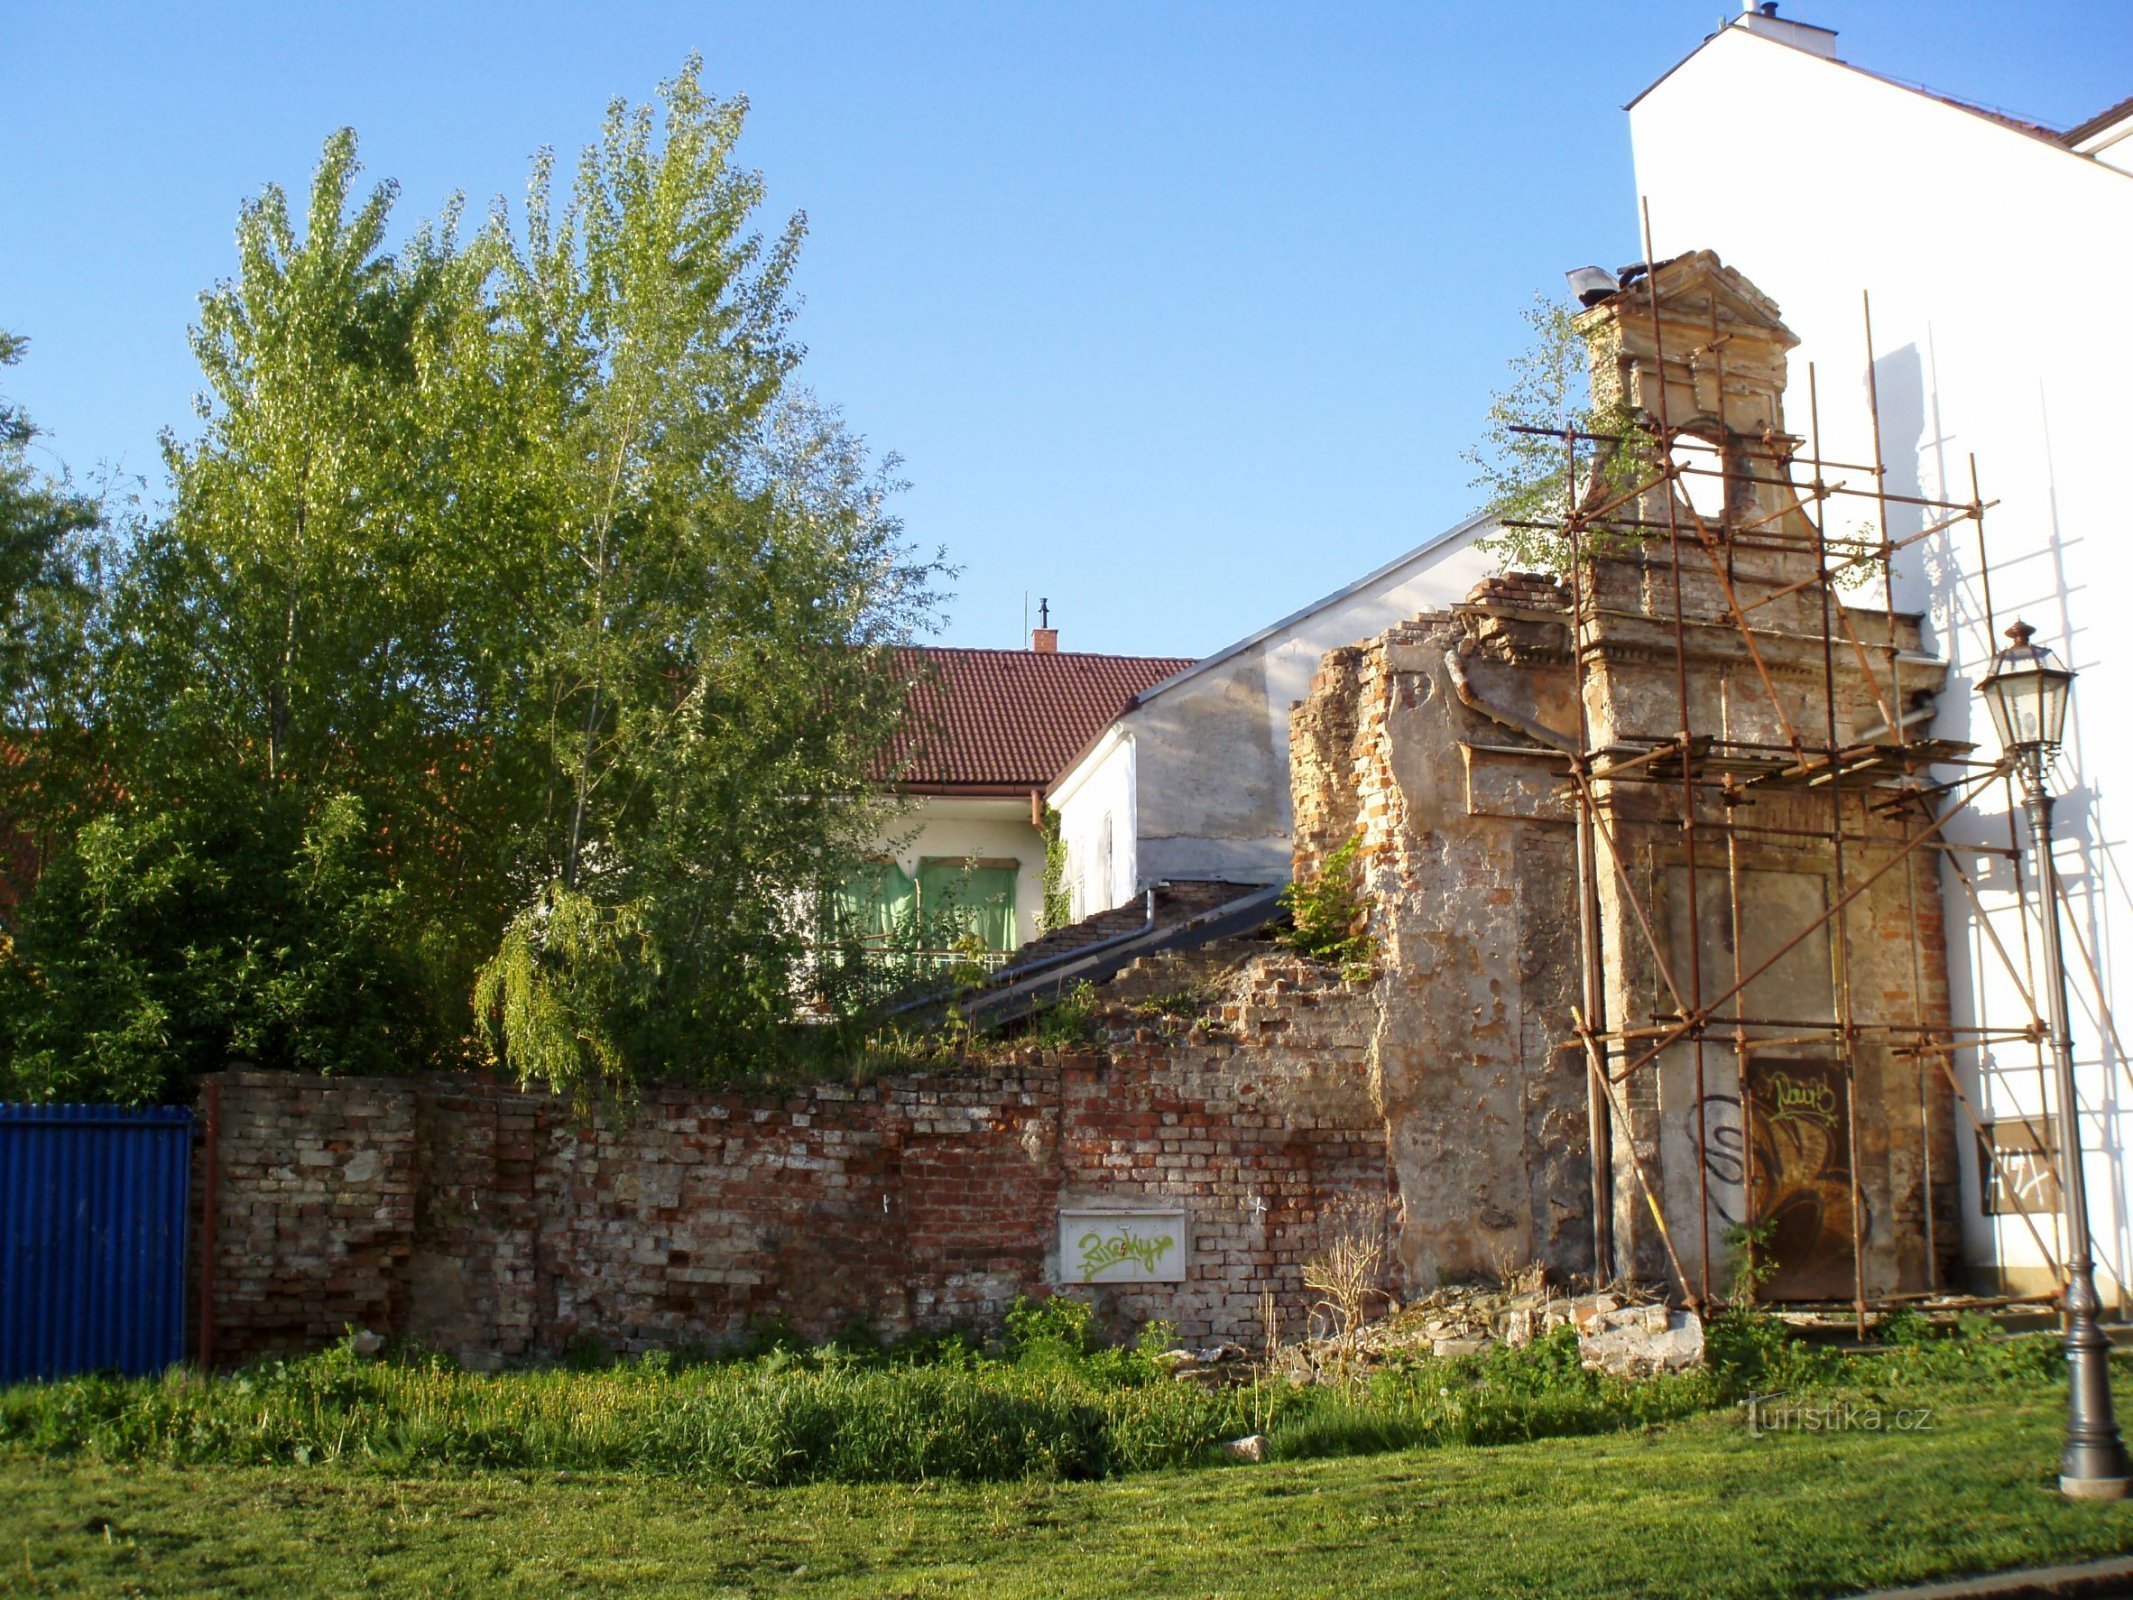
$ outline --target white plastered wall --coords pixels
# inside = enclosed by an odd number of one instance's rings
[[[1110,908],[1133,896],[1139,872],[1135,848],[1136,740],[1129,730],[1116,723],[1052,792],[1050,802],[1059,813],[1073,917],[1078,919]]]

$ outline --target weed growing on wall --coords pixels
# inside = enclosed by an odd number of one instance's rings
[[[1360,849],[1361,837],[1358,833],[1326,856],[1316,877],[1290,883],[1279,897],[1292,918],[1292,927],[1281,937],[1292,949],[1337,967],[1345,980],[1358,982],[1368,977],[1375,959],[1375,943],[1365,930],[1366,908],[1361,889]]]
[[[1047,805],[1042,811],[1040,829],[1044,845],[1044,859],[1040,932],[1049,933],[1069,926],[1073,921],[1071,893],[1067,883],[1068,856],[1059,812]]]
[[[1033,1034],[1040,1044],[1053,1049],[1091,1043],[1096,1038],[1098,1003],[1093,985],[1086,979],[1069,986],[1053,1004],[1037,1015]]]
[[[1573,309],[1539,294],[1520,315],[1533,332],[1528,347],[1510,361],[1510,387],[1491,396],[1482,440],[1463,454],[1476,473],[1470,485],[1484,493],[1482,509],[1504,524],[1479,544],[1507,568],[1563,575],[1570,569],[1570,542],[1549,526],[1521,527],[1516,523],[1557,523],[1572,505],[1584,506],[1625,494],[1655,471],[1659,453],[1646,421],[1619,403],[1594,402],[1588,352]],[[1586,532],[1583,549],[1589,554],[1620,554],[1643,542],[1644,530],[1603,525]],[[1580,437],[1566,447],[1564,430]]]

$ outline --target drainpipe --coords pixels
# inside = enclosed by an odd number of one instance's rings
[[[1572,738],[1515,712],[1488,702],[1472,687],[1456,649],[1445,651],[1444,662],[1457,698],[1470,710],[1566,755],[1577,755],[1577,746]]]

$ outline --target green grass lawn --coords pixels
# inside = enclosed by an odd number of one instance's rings
[[[706,1485],[673,1475],[518,1473],[404,1476],[331,1468],[181,1468],[0,1455],[0,1593],[33,1595],[484,1596],[1517,1596],[1805,1596],[2133,1549],[2133,1506],[2067,1504],[2054,1488],[2064,1389],[1937,1404],[1927,1431],[1751,1435],[1739,1414],[1714,1414],[1642,1432],[1481,1448],[1455,1446],[1335,1460],[1143,1474],[1097,1482],[744,1488]]]

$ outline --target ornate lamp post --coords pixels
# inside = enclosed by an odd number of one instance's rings
[[[2003,746],[2022,784],[2043,907],[2044,990],[2055,1063],[2059,1107],[2060,1181],[2068,1225],[2065,1346],[2071,1377],[2069,1426],[2061,1461],[2060,1488],[2069,1497],[2117,1499],[2129,1493],[2128,1460],[2114,1417],[2108,1370],[2109,1342],[2096,1322],[2100,1304],[2094,1283],[2080,1135],[2078,1127],[2066,977],[2060,938],[2057,871],[2051,845],[2052,796],[2047,787],[2047,763],[2060,744],[2072,675],[2047,649],[2031,643],[2035,631],[2019,620],[2005,631],[2012,644],[1995,656],[1992,669],[1979,687]]]

